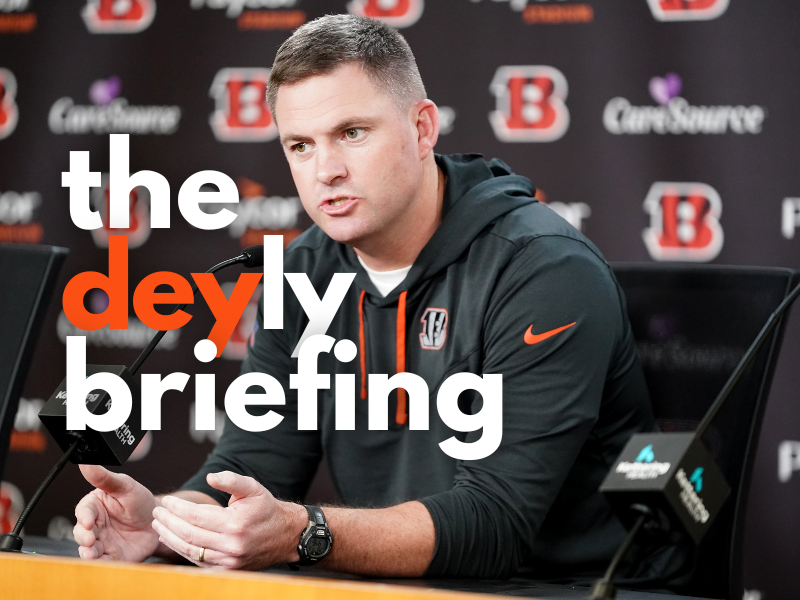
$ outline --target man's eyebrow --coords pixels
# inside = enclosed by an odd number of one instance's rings
[[[361,117],[344,119],[331,128],[328,133],[330,134],[356,127],[369,127],[374,125],[376,119]],[[312,141],[310,137],[297,134],[290,133],[280,137],[280,142],[283,146],[289,143],[299,143]]]
[[[332,133],[356,127],[369,127],[374,125],[375,119],[363,117],[357,118],[349,118],[342,121],[331,129]]]
[[[310,141],[310,138],[297,134],[289,134],[280,136],[280,143],[285,146],[287,143],[296,142],[306,142]]]

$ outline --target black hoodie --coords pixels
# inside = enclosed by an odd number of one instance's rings
[[[228,469],[255,478],[280,499],[302,500],[323,453],[327,459],[336,489],[346,506],[381,507],[418,499],[428,508],[436,529],[436,550],[427,575],[498,578],[524,572],[553,578],[596,570],[609,559],[625,533],[597,488],[631,433],[655,428],[646,389],[626,315],[622,293],[598,249],[557,214],[534,199],[535,187],[498,160],[487,162],[477,155],[436,156],[447,178],[441,224],[414,263],[404,281],[382,298],[350,248],[334,241],[315,226],[294,240],[285,251],[284,272],[305,272],[321,297],[335,272],[356,272],[356,277],[326,334],[338,340],[350,339],[360,348],[356,360],[340,363],[331,353],[319,355],[319,372],[356,375],[356,430],[335,430],[334,389],[319,392],[319,431],[297,431],[296,391],[289,388],[289,375],[298,371],[291,353],[309,321],[289,287],[284,288],[284,330],[257,330],[242,372],[261,371],[276,377],[286,391],[286,406],[270,408],[286,417],[274,430],[248,434],[227,420],[223,436],[199,472],[183,488],[202,491],[226,505],[228,496],[206,485],[205,474]],[[481,430],[466,434],[450,430],[439,417],[435,400],[439,385],[453,373],[503,374],[503,434],[501,446],[486,459],[458,462],[439,449],[439,443],[452,436],[469,443],[481,437]],[[430,430],[409,430],[405,392],[390,394],[388,431],[367,429],[366,373],[394,374],[403,370],[422,376],[430,391]],[[464,412],[478,411],[481,401],[479,394],[466,392],[458,400]],[[256,324],[263,323],[261,302]]]

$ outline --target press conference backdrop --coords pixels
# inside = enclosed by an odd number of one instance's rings
[[[16,421],[0,501],[0,524],[7,530],[59,453],[35,415],[65,374],[65,335],[87,335],[88,362],[130,364],[153,333],[131,313],[128,330],[81,331],[61,311],[60,296],[69,278],[86,270],[106,272],[109,233],[128,233],[130,250],[130,294],[143,277],[161,269],[184,274],[201,271],[259,241],[264,233],[282,233],[288,241],[311,224],[301,206],[263,98],[268,72],[277,48],[294,27],[323,14],[351,12],[385,20],[402,31],[414,51],[430,98],[440,107],[442,129],[438,152],[477,152],[502,159],[538,185],[539,198],[591,238],[611,261],[674,261],[800,267],[800,85],[799,4],[773,0],[315,0],[0,0],[0,242],[60,245],[72,249],[44,327]],[[744,580],[751,600],[800,595],[800,392],[800,318],[790,322],[761,437],[749,513]],[[191,349],[208,334],[214,319],[201,300],[191,311],[196,315],[184,328],[167,335],[144,369],[149,372],[216,372],[219,426],[216,432],[193,431],[193,382],[183,393],[167,392],[163,404],[163,430],[148,435],[123,470],[159,492],[171,489],[194,473],[221,433],[223,394],[245,355],[255,310],[255,296],[222,356],[209,367],[197,362]],[[109,133],[130,133],[130,170],[156,170],[169,180],[172,192],[172,228],[150,230],[148,190],[139,187],[131,195],[131,229],[111,231],[107,226]],[[176,210],[178,188],[189,175],[206,168],[221,171],[236,180],[241,198],[235,222],[214,232],[193,229]],[[61,187],[61,172],[69,170],[69,151],[90,150],[92,170],[103,172],[103,187],[92,189],[92,205],[102,213],[106,227],[93,231],[80,230],[70,221],[67,190]],[[70,538],[73,506],[88,489],[73,467],[61,476],[28,522],[27,533]],[[699,368],[716,353],[713,347],[690,348]],[[86,302],[96,312],[107,306],[107,295],[95,289]],[[323,481],[311,490],[318,498],[331,494]],[[238,274],[221,275],[230,289]]]

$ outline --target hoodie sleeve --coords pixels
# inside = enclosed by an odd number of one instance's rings
[[[248,412],[258,416],[271,409],[283,417],[282,422],[271,430],[257,433],[245,431],[236,426],[226,415],[223,433],[215,448],[197,473],[183,485],[182,489],[201,491],[226,506],[230,495],[213,488],[206,482],[206,474],[228,470],[256,479],[274,495],[280,499],[298,501],[302,500],[313,477],[322,454],[319,431],[297,431],[297,392],[289,387],[289,374],[296,371],[281,330],[266,330],[257,326],[263,322],[263,302],[259,302],[253,343],[242,366],[242,373],[255,372],[267,373],[278,380],[284,390],[286,401],[284,406],[248,407]],[[247,392],[263,393],[263,389],[253,386]]]
[[[436,548],[427,576],[498,578],[512,575],[532,560],[533,541],[598,418],[607,372],[626,329],[622,303],[607,264],[582,242],[564,237],[538,237],[519,250],[498,280],[483,326],[483,373],[503,375],[503,436],[499,448],[486,459],[459,462],[452,490],[422,499],[432,516],[436,531]],[[466,434],[466,443],[480,438],[482,430]]]

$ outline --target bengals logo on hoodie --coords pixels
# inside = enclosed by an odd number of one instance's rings
[[[445,342],[447,333],[448,313],[447,309],[435,308],[427,308],[420,320],[422,324],[422,331],[419,335],[420,343],[422,349],[431,350],[437,350],[441,349]]]

